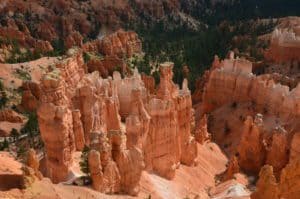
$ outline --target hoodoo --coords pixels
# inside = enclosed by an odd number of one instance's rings
[[[189,0],[37,0],[0,0],[0,198],[73,199],[77,198],[96,199],[128,199],[184,199],[223,199],[232,198],[255,199],[299,199],[300,189],[300,34],[299,2],[278,0],[271,3],[266,0],[238,1],[226,0],[203,1]]]

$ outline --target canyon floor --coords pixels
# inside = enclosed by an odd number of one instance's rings
[[[2,0],[0,4],[0,198],[33,199],[96,199],[100,198],[188,199],[300,199],[300,30],[299,3],[278,1],[272,3],[262,0],[245,1],[135,0],[108,1],[104,0],[69,1],[63,0]]]

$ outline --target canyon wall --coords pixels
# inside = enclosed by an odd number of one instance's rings
[[[203,112],[205,113],[210,112],[226,104],[234,102],[253,102],[258,109],[261,110],[266,109],[274,114],[283,118],[288,118],[295,117],[300,115],[300,107],[298,98],[300,91],[300,87],[299,85],[290,92],[289,87],[274,83],[275,82],[269,79],[264,79],[264,76],[256,76],[252,74],[252,68],[250,62],[240,59],[231,59],[229,60],[224,60],[221,64],[221,68],[212,71],[210,75],[209,80],[206,85],[203,95]]]
[[[209,114],[208,123],[208,129],[212,134],[212,140],[220,145],[229,157],[237,156],[239,165],[242,171],[256,175],[260,170],[263,165],[268,164],[272,166],[274,170],[274,174],[278,177],[283,169],[291,159],[295,159],[299,150],[297,147],[298,139],[298,134],[300,126],[299,120],[300,114],[299,104],[300,88],[299,84],[295,87],[290,87],[282,85],[274,80],[272,75],[263,75],[257,76],[252,73],[252,63],[243,59],[235,59],[233,53],[229,59],[225,59],[208,71],[208,76],[203,90],[202,103],[197,107],[198,120],[195,125],[205,122],[205,114]],[[205,128],[200,131],[205,132]]]

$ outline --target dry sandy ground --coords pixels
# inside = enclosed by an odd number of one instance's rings
[[[30,62],[13,64],[0,64],[0,79],[3,83],[8,99],[7,105],[9,106],[16,105],[20,104],[21,100],[22,94],[18,89],[22,84],[22,82],[30,79],[34,82],[39,82],[43,74],[49,66],[54,64],[59,58],[53,57],[44,57]],[[13,123],[2,121],[4,122],[0,122],[0,132],[3,134],[7,134],[13,127],[19,131],[25,123]]]
[[[141,191],[138,197],[132,197],[124,195],[105,195],[95,191],[88,187],[78,187],[59,184],[54,186],[50,181],[51,180],[45,178],[41,181],[36,182],[26,190],[22,191],[16,189],[8,192],[0,192],[0,198],[13,198],[36,199],[99,199],[124,199],[135,198],[144,199],[148,198],[155,199],[173,199],[194,198],[198,195],[197,199],[220,198],[238,198],[236,197],[226,197],[233,195],[244,195],[246,191],[240,188],[243,184],[247,184],[241,180],[233,180],[226,184],[222,184],[215,188],[215,175],[222,173],[226,167],[227,159],[216,144],[212,143],[207,143],[203,145],[199,145],[198,164],[194,167],[189,167],[182,165],[180,167],[176,172],[175,180],[170,181],[156,175],[144,172],[140,183],[141,187]],[[209,192],[217,196],[209,196]],[[248,197],[238,197],[241,198],[250,198]]]
[[[5,87],[8,88],[17,88],[22,85],[22,81],[25,79],[17,72],[18,69],[25,72],[29,73],[32,81],[37,82],[41,79],[43,73],[48,67],[49,66],[55,63],[58,59],[57,57],[45,57],[32,61],[23,63],[11,64],[0,64],[0,78],[3,82]]]

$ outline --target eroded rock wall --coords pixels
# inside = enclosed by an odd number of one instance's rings
[[[279,180],[277,181],[274,175],[272,166],[267,165],[262,168],[260,172],[258,183],[256,185],[257,187],[255,192],[251,195],[251,199],[277,199],[282,198],[291,199],[295,199],[299,197],[300,191],[299,187],[300,185],[299,180],[300,160],[297,159],[292,161],[283,169]]]
[[[253,75],[252,70],[251,63],[246,61],[237,59],[238,60],[227,60],[223,62],[223,67],[212,71],[208,82],[206,85],[203,95],[203,112],[205,113],[210,112],[226,104],[234,102],[246,102],[252,101],[259,110],[266,109],[274,114],[284,118],[291,118],[300,115],[299,102],[298,98],[300,91],[300,85],[290,91],[288,87],[279,84],[275,84],[274,81],[268,79],[266,80],[262,77]]]
[[[270,45],[269,49],[266,51],[265,56],[267,60],[272,61],[278,63],[290,62],[291,60],[300,61],[299,54],[300,56],[300,36],[299,31],[298,33],[296,29],[289,29],[291,30],[285,29],[275,29],[273,33],[272,33]]]
[[[228,156],[238,155],[239,165],[242,171],[257,174],[263,165],[268,164],[273,166],[276,178],[280,175],[281,170],[285,167],[289,159],[293,159],[296,155],[298,150],[295,143],[297,143],[297,133],[299,129],[299,105],[300,87],[299,83],[296,87],[289,87],[285,85],[281,85],[272,75],[263,75],[257,76],[252,73],[252,66],[251,62],[241,59],[235,59],[233,53],[229,59],[220,62],[213,67],[209,72],[209,77],[205,85],[203,94],[201,107],[197,109],[199,118],[205,114],[209,114],[208,128],[212,135],[213,141],[216,141],[223,149]],[[294,140],[291,138],[295,136]]]
[[[165,63],[160,66],[160,83],[157,91],[157,95],[150,99],[146,109],[151,117],[149,133],[146,141],[145,156],[146,166],[148,170],[153,170],[162,176],[171,179],[174,177],[176,168],[179,166],[180,162],[189,165],[193,164],[197,155],[196,143],[191,134],[192,109],[191,96],[186,83],[184,82],[182,91],[172,82],[173,72],[172,74],[173,63]]]
[[[58,63],[45,74],[39,86],[40,90],[38,116],[42,138],[45,143],[48,175],[54,183],[66,181],[73,163],[72,155],[75,150],[81,151],[85,145],[89,146],[92,150],[89,155],[89,165],[93,182],[93,188],[98,191],[109,194],[116,193],[127,193],[131,195],[137,195],[139,191],[139,182],[143,170],[152,171],[171,180],[175,175],[175,171],[181,163],[190,166],[194,165],[197,154],[197,145],[192,133],[194,113],[192,107],[191,94],[187,86],[187,80],[183,81],[182,89],[173,83],[172,76],[173,63],[165,63],[160,66],[161,78],[157,91],[149,92],[137,70],[133,70],[132,75],[121,79],[120,72],[114,72],[113,76],[103,80],[98,72],[85,74],[85,68],[80,51],[72,49],[68,53],[69,57]]]

